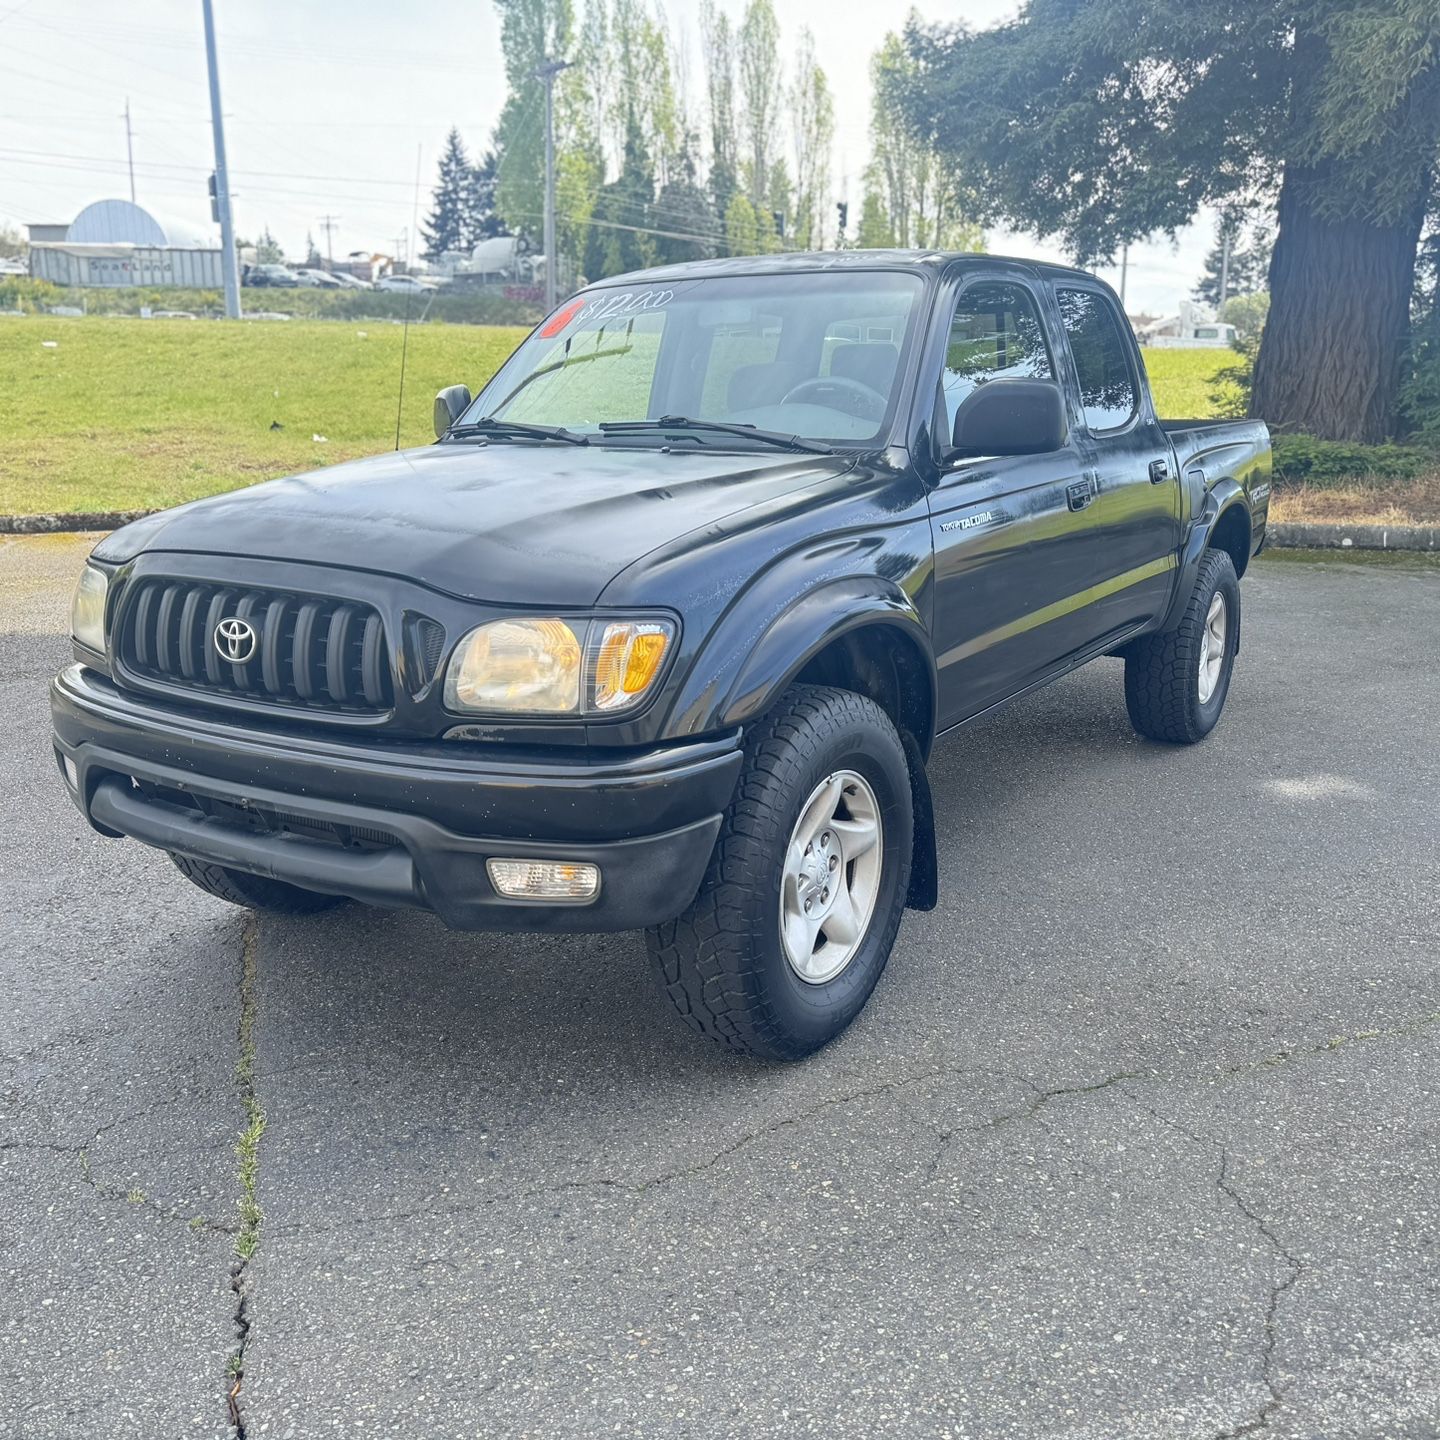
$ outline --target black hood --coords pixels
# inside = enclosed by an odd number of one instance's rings
[[[219,554],[349,567],[406,577],[461,597],[507,604],[578,607],[593,603],[615,575],[651,550],[692,531],[722,527],[729,517],[808,486],[823,487],[850,469],[851,457],[754,453],[451,442],[364,459],[187,504],[129,525],[101,542],[96,558],[123,563],[143,550]]]

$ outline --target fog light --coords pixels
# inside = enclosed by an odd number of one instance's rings
[[[594,864],[548,860],[492,859],[487,860],[487,873],[497,892],[506,897],[515,899],[584,902],[592,900],[598,895],[600,886],[600,870]]]
[[[63,756],[62,761],[64,773],[67,782],[72,790],[78,790],[78,769],[74,761],[68,756]]]

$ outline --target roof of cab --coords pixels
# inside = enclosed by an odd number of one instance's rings
[[[675,281],[715,277],[795,273],[820,273],[850,270],[889,270],[913,273],[934,273],[956,261],[1013,264],[1046,274],[1093,277],[1082,270],[1027,258],[996,255],[981,252],[910,249],[851,249],[831,251],[795,252],[691,261],[631,272],[597,281],[587,288],[607,288],[617,285],[666,280]]]

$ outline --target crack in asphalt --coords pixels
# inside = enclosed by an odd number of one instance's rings
[[[1230,1150],[1221,1142],[1198,1134],[1173,1119],[1147,1106],[1151,1116],[1197,1146],[1219,1151],[1220,1163],[1215,1186],[1264,1240],[1272,1253],[1284,1266],[1284,1272],[1271,1280],[1266,1304],[1260,1360],[1261,1378],[1269,1394],[1252,1418],[1216,1433],[1212,1440],[1236,1440],[1268,1430],[1271,1418],[1284,1403],[1285,1389],[1275,1376],[1275,1353],[1278,1341],[1280,1303],[1305,1272],[1306,1266],[1284,1243],[1269,1224],[1244,1198],[1230,1177]]]
[[[124,1114],[97,1127],[86,1140],[74,1143],[55,1141],[13,1140],[0,1142],[0,1151],[38,1151],[72,1156],[77,1162],[79,1179],[101,1198],[108,1201],[146,1207],[162,1220],[182,1222],[190,1231],[214,1234],[234,1234],[237,1227],[197,1214],[185,1212],[172,1205],[166,1205],[134,1188],[127,1189],[102,1181],[94,1172],[90,1152],[100,1139],[112,1130],[161,1112],[188,1096],[172,1096],[155,1103]]]
[[[1440,1024],[1440,1009],[1391,1026],[1332,1036],[1326,1041],[1292,1050],[1281,1050],[1259,1059],[1239,1062],[1217,1072],[1223,1079],[1257,1073],[1323,1057],[1349,1046],[1413,1037],[1424,1034]]]
[[[1284,1388],[1277,1381],[1274,1370],[1275,1351],[1278,1338],[1278,1312],[1283,1297],[1296,1284],[1304,1270],[1302,1262],[1290,1252],[1270,1227],[1244,1199],[1229,1179],[1229,1153],[1222,1144],[1220,1172],[1216,1182],[1218,1188],[1230,1198],[1239,1212],[1251,1223],[1286,1267],[1285,1276],[1271,1283],[1264,1324],[1264,1340],[1261,1353],[1261,1376],[1270,1396],[1262,1404],[1253,1419],[1216,1435],[1215,1440],[1235,1440],[1267,1429],[1272,1415],[1284,1402]]]
[[[1006,1076],[1037,1092],[1034,1102],[1020,1109],[1002,1112],[972,1126],[955,1127],[940,1134],[941,1147],[956,1133],[980,1133],[1034,1118],[1056,1098],[1097,1093],[1126,1080],[1145,1079],[1143,1072],[1117,1072],[1089,1084],[1042,1089],[1026,1077],[951,1065],[823,1099],[743,1135],[705,1159],[634,1182],[603,1176],[561,1181],[521,1191],[511,1191],[441,1208],[427,1204],[404,1210],[369,1214],[337,1226],[312,1226],[301,1224],[277,1227],[282,1233],[318,1235],[370,1224],[426,1217],[433,1218],[469,1213],[498,1205],[549,1197],[581,1190],[612,1190],[642,1196],[661,1187],[708,1172],[757,1141],[809,1121],[826,1110],[901,1091],[936,1079],[982,1074]]]
[[[249,1265],[258,1249],[263,1216],[258,1201],[259,1150],[265,1127],[265,1115],[259,1103],[255,1084],[256,1026],[258,1003],[258,921],[253,913],[247,915],[242,927],[239,984],[239,1013],[235,1075],[244,1121],[235,1145],[240,1192],[237,1204],[240,1213],[230,1274],[231,1289],[235,1297],[233,1316],[236,1343],[228,1361],[226,1399],[229,1421],[238,1440],[246,1440],[246,1425],[240,1401],[245,1369],[245,1357],[251,1331]]]

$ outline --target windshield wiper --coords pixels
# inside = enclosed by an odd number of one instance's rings
[[[578,445],[589,445],[589,438],[561,427],[541,425],[507,420],[492,415],[478,420],[454,426],[447,432],[447,438],[475,435],[485,437],[517,436],[522,438],[551,439]]]
[[[721,422],[674,415],[638,421],[601,422],[598,427],[603,434],[624,434],[648,431],[699,431],[734,435],[787,449],[826,454],[832,453],[830,447],[796,435],[761,429],[749,424]]]

